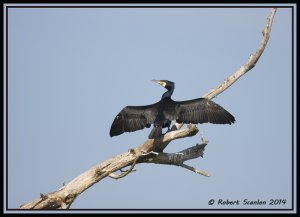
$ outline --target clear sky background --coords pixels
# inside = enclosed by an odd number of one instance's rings
[[[265,27],[270,8],[219,9],[215,8],[167,9],[104,8],[76,9],[9,8],[8,13],[8,142],[8,208],[16,208],[39,197],[40,193],[52,192],[93,166],[116,155],[142,144],[148,136],[150,129],[124,134],[110,139],[109,132],[113,119],[122,108],[128,105],[147,105],[158,101],[165,90],[150,80],[155,79],[166,79],[176,82],[173,100],[185,100],[197,98],[218,85],[228,76],[240,68],[257,49],[262,37],[261,31]],[[185,163],[212,174],[209,178],[191,172],[180,167],[152,164],[140,164],[136,166],[137,171],[119,180],[106,178],[89,189],[78,197],[71,208],[117,209],[122,208],[193,208],[197,209],[214,208],[291,208],[292,182],[292,106],[292,79],[292,10],[288,8],[279,8],[275,16],[269,43],[256,66],[236,83],[214,100],[236,117],[236,123],[232,125],[219,125],[205,124],[197,126],[209,142],[203,157]],[[234,206],[208,205],[209,199],[238,200],[266,200],[267,206]],[[177,152],[200,142],[200,133],[193,137],[174,141],[167,147],[166,152]],[[287,203],[273,206],[268,205],[271,199],[285,199]]]

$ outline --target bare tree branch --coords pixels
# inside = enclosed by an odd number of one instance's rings
[[[202,157],[203,157],[204,149],[207,144],[208,143],[203,143],[201,144],[197,144],[197,145],[181,151],[177,153],[168,153],[162,152],[155,156],[146,159],[141,163],[150,163],[163,164],[180,166],[184,168],[192,171],[198,174],[200,174],[208,177],[210,176],[207,172],[199,170],[185,164],[184,163],[185,161],[197,158],[201,156]]]
[[[183,129],[176,131],[177,133],[172,132],[168,132],[165,136],[161,137],[157,140],[149,139],[144,144],[140,146],[135,149],[131,149],[127,152],[116,156],[112,158],[97,165],[83,173],[74,179],[70,182],[64,185],[56,191],[43,195],[39,198],[27,204],[21,205],[20,209],[64,209],[72,204],[78,195],[79,195],[87,189],[98,182],[104,178],[108,176],[115,178],[118,175],[110,175],[113,173],[127,166],[132,165],[136,163],[142,163],[147,161],[147,159],[152,158],[152,155],[156,156],[152,150],[156,144],[163,144],[168,143],[173,140],[181,138],[195,135],[198,131],[196,127],[191,125],[189,128]],[[124,178],[129,172],[123,176]],[[145,154],[150,153],[152,154]]]
[[[180,166],[189,170],[198,174],[200,174],[207,177],[210,177],[210,174],[205,171],[200,170],[196,169],[195,168],[185,164],[183,164]]]
[[[121,173],[122,174],[117,175],[113,173],[109,174],[109,178],[110,177],[114,179],[117,179],[122,178],[129,174],[131,172],[132,172],[137,160],[139,159],[137,157],[135,160],[128,170]],[[120,171],[122,171],[121,168]]]
[[[182,124],[175,124],[169,132],[157,139],[148,139],[141,145],[135,149],[131,149],[127,152],[116,156],[97,165],[83,173],[68,183],[64,185],[56,191],[49,193],[45,195],[41,194],[39,198],[33,201],[23,205],[21,205],[20,209],[68,209],[75,199],[79,195],[87,189],[104,178],[108,176],[116,179],[124,177],[129,174],[137,163],[151,163],[173,165],[179,166],[201,175],[210,176],[207,172],[199,170],[185,164],[184,163],[185,161],[203,156],[204,147],[208,144],[206,140],[202,139],[202,144],[194,146],[176,153],[166,153],[162,152],[167,146],[173,140],[196,135],[198,132],[197,126],[191,125],[184,129],[181,129]],[[257,50],[239,70],[224,80],[225,81],[221,84],[202,96],[206,98],[211,99],[220,94],[238,80],[243,75],[253,68],[266,47],[269,38],[273,20],[277,8],[273,8],[270,15],[269,15],[266,27],[263,31],[263,37]],[[130,169],[125,172],[123,172],[119,175],[115,175],[114,172],[131,165]]]
[[[202,97],[206,98],[211,99],[215,97],[224,91],[228,88],[234,83],[242,76],[253,68],[259,59],[263,52],[266,46],[270,36],[271,26],[272,28],[273,19],[277,9],[276,8],[272,8],[270,14],[268,18],[267,24],[264,30],[262,31],[263,37],[257,50],[254,55],[251,54],[246,64],[242,65],[239,70],[238,70],[230,76],[224,80],[224,82],[218,86],[202,96]]]

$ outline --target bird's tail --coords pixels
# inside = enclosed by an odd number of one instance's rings
[[[159,137],[162,136],[162,127],[160,126],[156,127],[153,127],[153,128],[150,133],[148,137],[150,139],[154,139]]]

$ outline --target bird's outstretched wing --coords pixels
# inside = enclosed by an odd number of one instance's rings
[[[175,120],[179,123],[191,123],[195,124],[200,123],[227,124],[231,124],[235,122],[235,118],[227,111],[219,105],[208,99],[203,98],[200,98],[196,99],[187,101],[175,102],[176,104],[176,109],[177,117],[179,117]]]
[[[157,103],[155,104],[144,106],[128,106],[122,109],[119,113],[115,118],[112,124],[110,131],[110,135],[111,137],[119,135],[125,132],[131,132],[143,129],[146,127],[150,127],[152,123],[154,123],[158,111],[157,107]]]

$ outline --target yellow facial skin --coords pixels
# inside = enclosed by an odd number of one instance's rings
[[[159,81],[158,83],[162,86],[165,87],[166,86],[166,82]]]
[[[162,86],[164,87],[168,84],[166,82],[158,80],[151,80],[155,82],[156,82]]]

